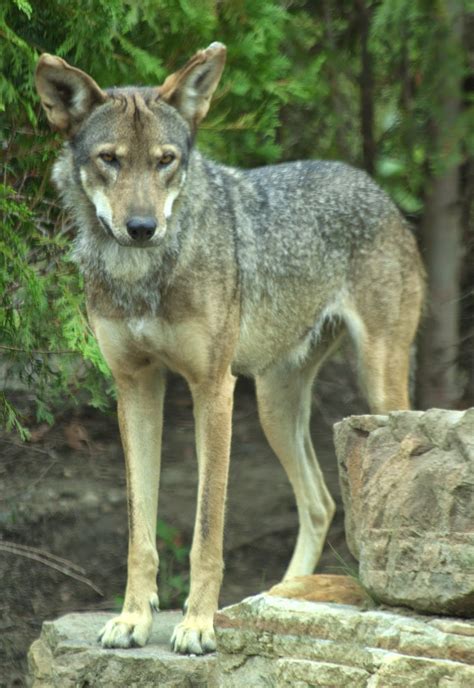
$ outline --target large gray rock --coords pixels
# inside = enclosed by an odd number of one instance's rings
[[[413,685],[422,688],[465,688],[474,685],[474,622],[457,619],[422,616],[410,611],[372,609],[356,583],[337,576],[307,576],[276,586],[269,593],[250,598],[215,614],[218,654],[205,657],[184,657],[171,653],[168,646],[170,631],[181,615],[176,612],[163,612],[156,617],[150,642],[145,648],[103,650],[96,642],[97,631],[111,615],[103,613],[72,614],[44,624],[40,638],[31,645],[29,656],[31,684],[34,688],[187,688],[406,688]],[[309,601],[323,598],[353,600],[354,604]],[[305,599],[288,599],[277,595],[303,595]]]
[[[215,618],[218,649],[217,657],[220,688],[385,688],[406,688],[413,685],[422,688],[466,688],[474,685],[474,622],[421,616],[413,612],[374,610],[365,611],[357,606],[311,602],[294,599],[286,599],[263,594],[218,612]]]
[[[358,416],[350,417],[335,425],[335,441],[345,513],[346,538],[351,551],[360,563],[360,581],[373,597],[388,604],[405,605],[421,611],[469,616],[474,615],[474,408],[463,412],[433,409],[426,412],[394,412],[386,416]]]
[[[151,688],[157,686],[164,688],[219,688],[215,673],[215,656],[198,657],[177,655],[169,650],[169,641],[173,628],[182,618],[181,612],[163,612],[155,616],[151,639],[145,648],[119,649],[102,649],[97,642],[98,631],[113,614],[103,613],[73,613],[43,624],[41,635],[31,646],[28,657],[32,688],[142,688]]]

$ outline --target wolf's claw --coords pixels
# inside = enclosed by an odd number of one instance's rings
[[[194,625],[190,622],[182,621],[175,629],[171,641],[171,646],[174,651],[181,654],[192,654],[201,655],[207,653],[214,652],[216,648],[215,634],[212,625],[212,620],[209,625],[203,626],[199,624]]]
[[[99,633],[98,640],[104,648],[111,648],[116,647],[120,648],[141,647],[145,645],[149,637],[152,624],[152,611],[159,609],[158,595],[154,594],[150,597],[149,604],[142,613],[124,611],[118,616],[108,621]]]

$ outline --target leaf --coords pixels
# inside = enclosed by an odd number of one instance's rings
[[[19,10],[25,14],[30,19],[32,15],[33,11],[31,4],[26,0],[13,0],[14,3]]]
[[[401,160],[393,158],[383,157],[377,161],[377,175],[384,177],[390,177],[399,176],[406,172],[406,166]]]

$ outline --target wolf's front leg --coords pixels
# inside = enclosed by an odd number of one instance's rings
[[[125,455],[128,501],[129,535],[128,571],[126,590],[122,613],[108,622],[100,633],[99,639],[104,647],[120,647],[143,646],[149,637],[152,623],[152,610],[158,610],[157,582],[158,557],[156,549],[156,525],[161,447],[162,426],[165,379],[162,371],[151,371],[147,369],[131,377],[116,377],[118,392],[118,413],[121,436]]]
[[[196,520],[190,560],[191,566],[191,582],[185,618],[175,629],[171,642],[174,650],[180,653],[201,654],[214,651],[216,646],[213,625],[213,616],[217,608],[223,573],[223,532],[230,449],[233,396],[235,379],[228,370],[222,379],[201,385],[191,385],[194,407],[199,474],[199,484]]]

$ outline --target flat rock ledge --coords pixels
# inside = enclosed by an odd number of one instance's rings
[[[474,685],[474,622],[450,618],[431,617],[404,610],[364,610],[357,606],[282,598],[262,593],[218,612],[215,618],[218,643],[217,670],[220,688],[405,688],[413,686],[421,688],[465,688]]]
[[[111,615],[104,613],[75,613],[44,624],[40,638],[33,643],[29,651],[30,685],[34,688],[150,688],[157,686],[165,688],[383,688],[466,688],[474,685],[474,621],[426,616],[405,610],[373,609],[351,580],[318,580],[319,576],[309,576],[276,587],[268,593],[252,597],[218,612],[215,618],[218,653],[204,657],[174,655],[169,648],[169,638],[173,627],[182,617],[180,612],[163,612],[156,616],[150,643],[144,648],[103,650],[96,642],[97,632]],[[340,595],[354,604],[319,601],[323,588],[323,596],[333,599]],[[289,599],[278,594],[301,594],[305,599]]]
[[[72,613],[53,621],[44,621],[40,637],[31,645],[28,656],[31,688],[153,688],[157,686],[164,688],[219,688],[216,676],[216,654],[203,657],[177,655],[171,651],[169,642],[174,626],[183,619],[180,610],[156,614],[149,644],[143,648],[119,649],[102,649],[97,641],[98,633],[104,624],[116,614],[106,613]]]

